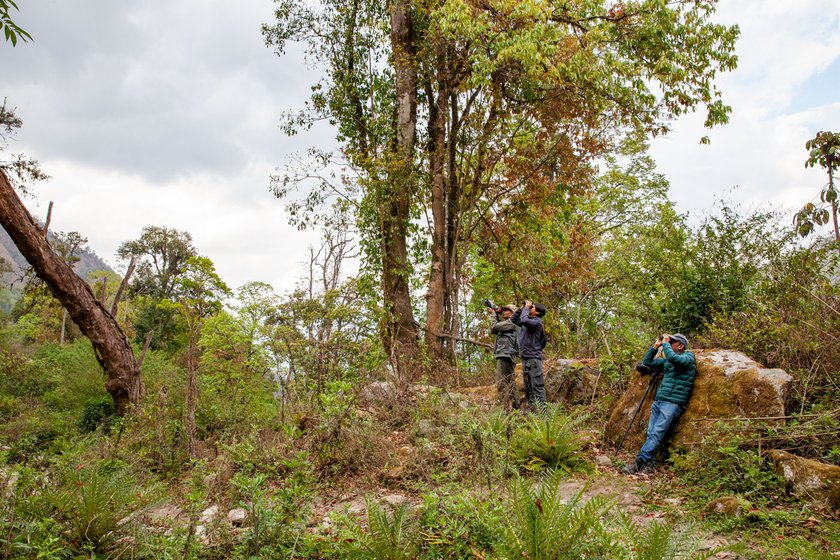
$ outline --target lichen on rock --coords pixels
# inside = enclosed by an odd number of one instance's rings
[[[770,450],[767,454],[775,469],[785,480],[789,491],[795,496],[804,498],[824,505],[834,512],[840,512],[840,466],[831,465],[810,459],[799,457],[783,450]]]

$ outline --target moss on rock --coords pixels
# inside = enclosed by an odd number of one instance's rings
[[[701,446],[707,437],[716,431],[716,421],[734,418],[759,418],[783,416],[785,399],[789,385],[794,379],[782,370],[765,368],[743,354],[729,350],[696,350],[695,354],[697,361],[697,375],[692,395],[686,410],[675,428],[673,442],[675,446]],[[605,429],[605,439],[616,445],[626,430],[650,379],[634,373],[628,388],[613,410]],[[624,449],[637,450],[644,442],[647,423],[655,387],[648,396],[627,437]],[[763,421],[750,424],[758,430],[780,421]]]
[[[840,466],[831,465],[810,459],[799,457],[785,451],[777,450],[770,450],[767,454],[775,469],[786,481],[788,491],[795,496],[804,498],[824,505],[834,512],[840,512]]]

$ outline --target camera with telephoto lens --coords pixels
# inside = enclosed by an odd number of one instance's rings
[[[488,299],[484,299],[483,301],[483,305],[489,308],[494,310],[498,310],[498,308],[492,301]]]

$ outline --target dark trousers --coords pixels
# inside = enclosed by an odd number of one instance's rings
[[[496,376],[499,402],[503,405],[506,410],[514,410],[520,408],[519,397],[514,381],[515,369],[515,362],[510,357],[496,357]]]
[[[530,358],[528,359],[523,359],[523,381],[525,389],[525,393],[529,408],[532,412],[545,411],[546,396],[543,369],[543,362],[541,358]]]

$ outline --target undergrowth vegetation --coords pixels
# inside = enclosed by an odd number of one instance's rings
[[[644,213],[666,190],[636,146],[626,165],[648,169],[634,193],[615,191],[616,182],[632,179],[619,161],[610,161],[609,180],[596,181],[591,199],[577,207],[575,241],[587,250],[562,265],[562,276],[548,279],[487,261],[494,251],[470,254],[464,269],[471,286],[457,312],[464,329],[449,363],[419,351],[407,372],[387,353],[378,327],[385,319],[378,284],[368,271],[347,279],[340,268],[352,245],[347,231],[330,232],[310,262],[309,274],[293,292],[281,297],[263,282],[244,285],[233,300],[192,301],[188,310],[176,278],[156,274],[148,259],[117,309],[117,318],[143,357],[141,400],[128,416],[117,416],[93,348],[73,325],[62,327],[61,309],[35,278],[0,326],[0,558],[267,559],[283,558],[458,559],[678,559],[711,557],[724,542],[743,544],[736,553],[751,558],[822,558],[840,538],[840,527],[829,511],[795,501],[765,459],[770,446],[840,466],[837,399],[840,394],[840,293],[835,243],[799,244],[771,213],[740,214],[727,206],[694,228],[667,203],[658,214]],[[604,424],[626,386],[633,366],[657,332],[682,330],[695,347],[730,347],[795,376],[783,420],[761,427],[737,420],[723,425],[698,448],[674,451],[658,480],[629,482],[614,469],[627,457],[610,455],[601,437]],[[522,292],[548,303],[546,356],[588,358],[600,375],[579,405],[550,404],[539,414],[503,410],[496,401],[492,355],[480,348],[491,341],[479,296],[499,302],[518,299]],[[148,228],[139,241],[162,259],[177,238],[181,259],[197,256],[188,233]],[[706,510],[710,499],[728,497],[736,516]],[[106,300],[119,287],[118,279],[107,277],[98,284]],[[197,323],[192,312],[208,310]]]

